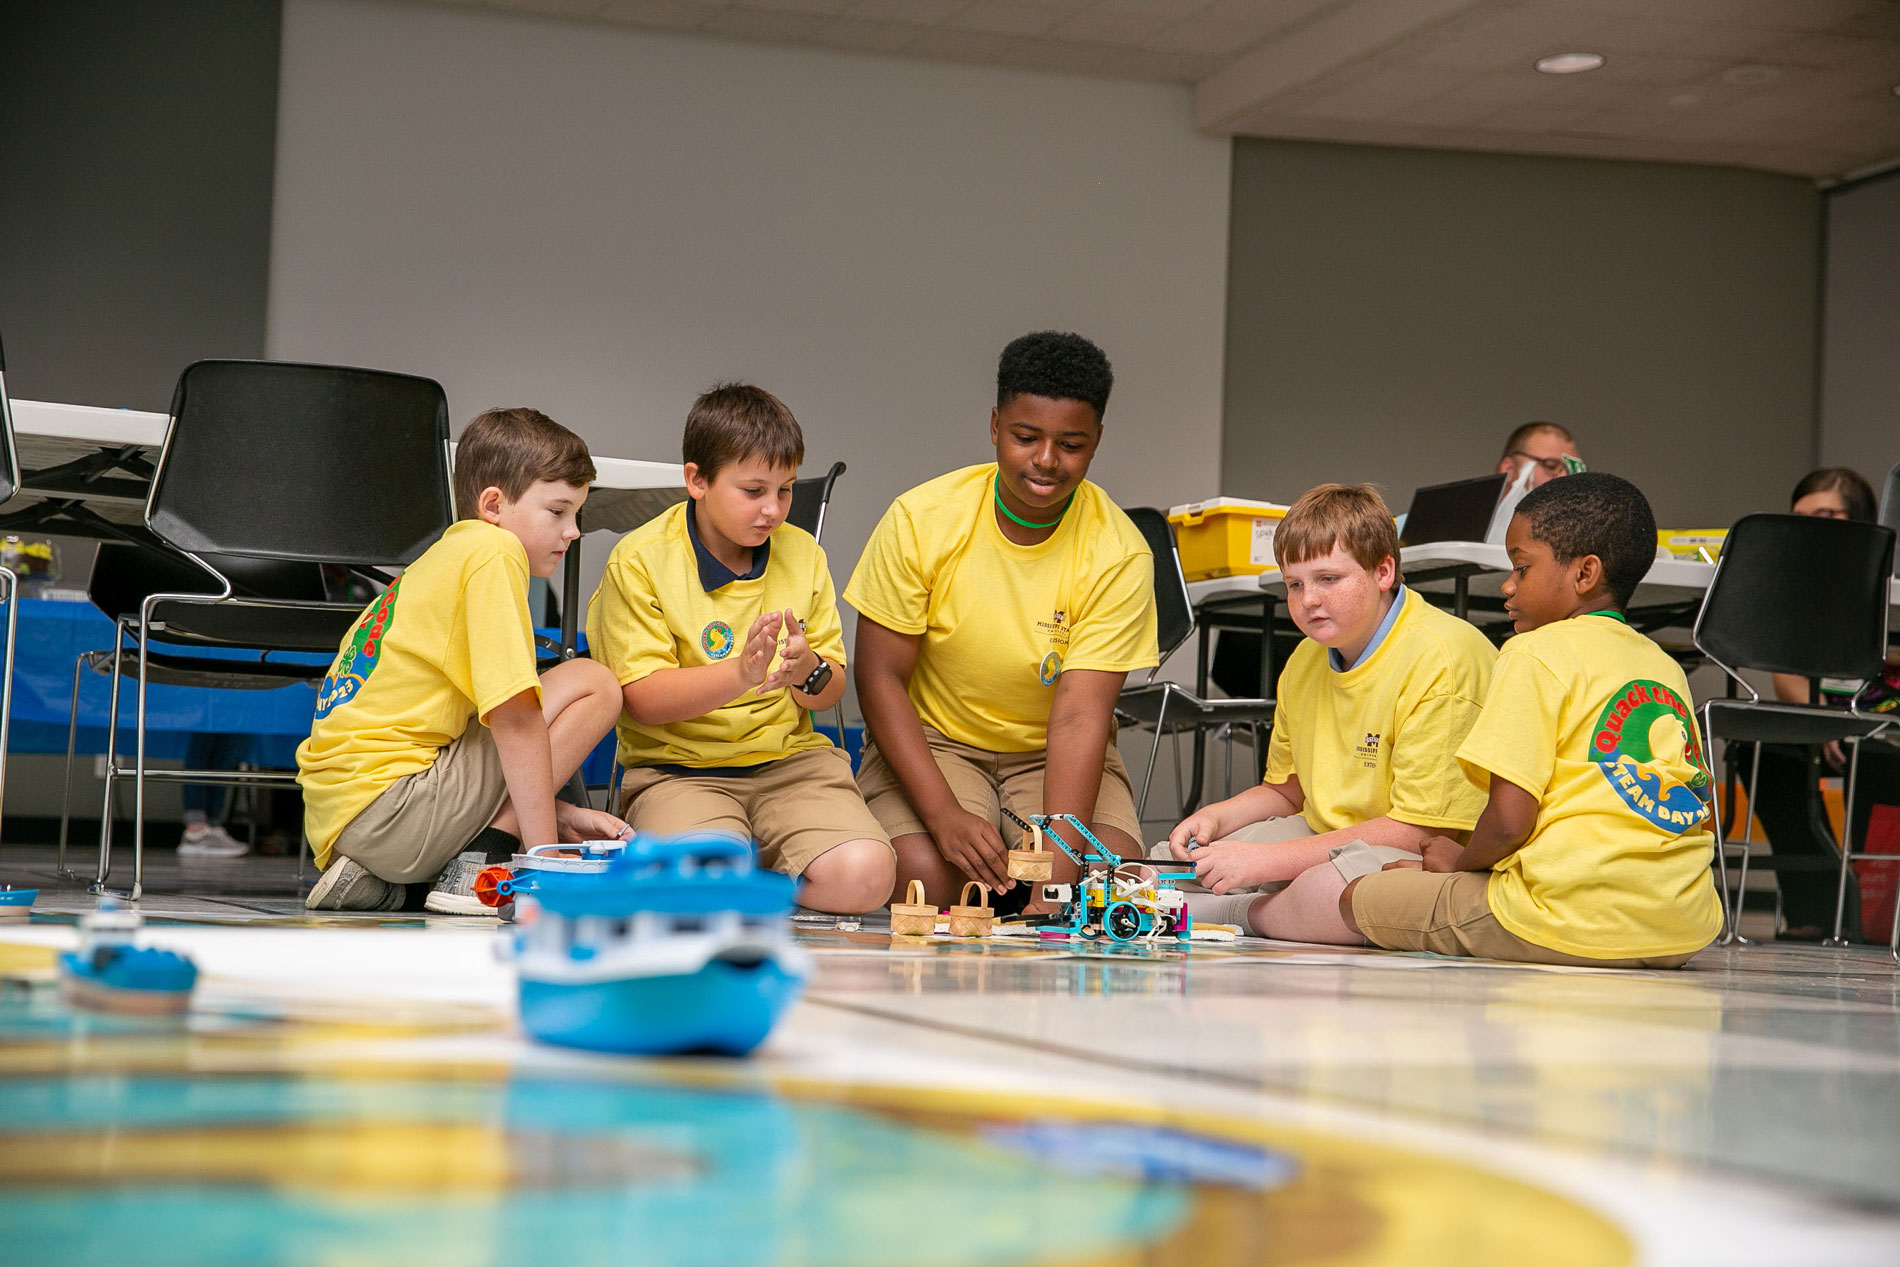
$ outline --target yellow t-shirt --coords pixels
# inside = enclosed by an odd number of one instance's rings
[[[320,866],[327,866],[331,847],[342,829],[396,780],[432,766],[439,751],[461,736],[474,718],[484,718],[496,706],[539,685],[527,597],[529,573],[525,550],[514,534],[479,520],[460,520],[368,606],[346,639],[320,688],[311,735],[298,748],[299,779],[305,799],[307,833]]]
[[[1495,868],[1486,894],[1492,914],[1513,934],[1550,949],[1595,958],[1651,957],[1690,953],[1708,944],[1720,929],[1721,908],[1710,874],[1713,838],[1705,828],[1711,784],[1684,672],[1652,640],[1612,618],[1592,615],[1557,622],[1512,638],[1499,655],[1483,714],[1456,755],[1481,782],[1496,774],[1539,798],[1538,814],[1528,842]]]
[[[713,664],[739,652],[753,623],[766,612],[790,610],[806,624],[806,640],[813,652],[843,668],[845,656],[835,594],[823,550],[809,533],[788,524],[773,532],[762,576],[733,580],[708,593],[703,587],[686,519],[686,504],[679,504],[626,536],[611,551],[603,578],[590,603],[586,622],[591,656],[612,669],[623,686],[662,669]],[[639,726],[623,712],[617,726],[619,758],[625,766],[678,765],[699,768],[755,766],[800,752],[832,746],[829,739],[813,730],[809,713],[783,689],[762,697],[749,689],[702,717],[661,727]]]
[[[845,591],[845,601],[867,618],[900,633],[922,636],[907,693],[923,724],[958,742],[993,752],[1032,752],[1047,748],[1047,721],[1059,674],[1068,669],[1128,672],[1158,664],[1152,554],[1139,532],[1099,486],[1084,480],[1057,528],[1045,542],[1023,547],[1004,538],[993,509],[994,462],[951,472],[900,495],[875,529]]]
[[[1305,799],[1302,816],[1317,834],[1386,816],[1418,826],[1457,831],[1473,828],[1486,802],[1486,792],[1471,783],[1452,756],[1478,717],[1496,652],[1472,625],[1435,608],[1408,587],[1388,634],[1360,663],[1345,671],[1333,670],[1325,647],[1309,638],[1299,645],[1282,671],[1264,781],[1278,784],[1297,773]]]

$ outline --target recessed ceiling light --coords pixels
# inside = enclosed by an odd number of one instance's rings
[[[1603,54],[1584,52],[1569,52],[1542,57],[1534,63],[1535,69],[1542,73],[1559,75],[1580,73],[1597,69],[1607,63]]]

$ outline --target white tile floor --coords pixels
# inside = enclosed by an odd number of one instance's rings
[[[1290,1150],[1316,1174],[1369,1176],[1383,1165],[1428,1203],[1458,1174],[1437,1239],[1408,1237],[1401,1199],[1387,1211],[1381,1234],[1351,1252],[1271,1252],[1216,1227],[1178,1232],[1185,1259],[1154,1249],[1124,1261],[1817,1263],[1900,1264],[1900,974],[1883,950],[1772,946],[1707,951],[1683,972],[1626,972],[1526,967],[1254,943],[1139,959],[1004,942],[890,946],[868,922],[864,934],[807,933],[819,967],[806,997],[760,1055],[747,1063],[667,1062],[667,1076],[853,1099],[975,1097],[1068,1112],[1226,1125]],[[149,902],[152,940],[188,950],[206,973],[198,1004],[206,1017],[287,1017],[330,1026],[244,1055],[205,1040],[190,1048],[189,1068],[253,1059],[319,1072],[366,1062],[589,1071],[625,1064],[530,1047],[513,1034],[511,978],[483,921],[440,920],[381,928],[374,920],[299,921],[281,896],[248,900],[291,916],[277,921],[228,897],[203,904]],[[1599,1255],[1547,1243],[1510,1212],[1525,1191],[1571,1203],[1622,1237]],[[60,944],[73,935],[66,925],[0,928],[0,943]],[[1008,1261],[1067,1261],[1058,1245]],[[75,897],[50,895],[43,908],[80,907]],[[0,1025],[0,1059],[21,1040]]]

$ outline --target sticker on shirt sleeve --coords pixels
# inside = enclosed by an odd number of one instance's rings
[[[383,639],[393,624],[400,583],[399,577],[366,610],[353,630],[348,644],[344,647],[320,686],[314,715],[320,719],[351,700],[360,691],[379,662]]]
[[[1590,756],[1626,806],[1651,824],[1677,835],[1696,826],[1707,815],[1711,781],[1692,715],[1686,702],[1668,687],[1650,680],[1633,680],[1617,691],[1600,714],[1591,739]]]
[[[703,629],[700,640],[703,651],[713,660],[721,660],[731,652],[735,641],[732,626],[722,621],[716,620],[708,623]]]
[[[1062,659],[1058,652],[1051,651],[1044,656],[1039,665],[1038,673],[1039,679],[1044,686],[1054,685],[1062,672]]]

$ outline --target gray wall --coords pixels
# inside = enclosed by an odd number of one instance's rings
[[[1827,243],[1821,426],[1821,459],[1824,464],[1851,466],[1869,477],[1879,494],[1886,471],[1900,460],[1900,172],[1889,174],[1827,195]]]
[[[0,334],[4,336],[10,392],[22,398],[164,410],[179,372],[193,358],[260,355],[263,351],[281,11],[277,0],[9,0],[0,6]]]
[[[1663,526],[1725,525],[1747,510],[1778,507],[1815,452],[1814,390],[1820,197],[1806,182],[1734,170],[1239,140],[1234,146],[1222,484],[1228,495],[1289,500],[1318,481],[1375,480],[1402,510],[1416,485],[1489,472],[1511,427],[1541,417],[1570,426],[1592,468],[1628,475],[1649,493]]]

